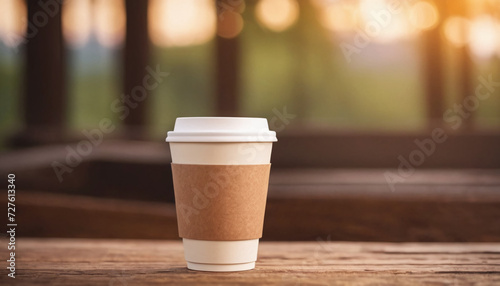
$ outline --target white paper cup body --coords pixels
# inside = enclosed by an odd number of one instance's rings
[[[270,163],[272,144],[271,142],[247,142],[243,143],[235,142],[222,142],[218,143],[214,142],[204,143],[177,143],[171,142],[170,145],[171,154],[173,163],[184,164],[228,165],[245,165],[266,164]]]
[[[257,141],[260,135],[253,137],[255,142],[238,142],[236,138],[227,132],[218,132],[226,136],[225,142],[223,137],[219,138],[220,142],[210,139],[210,142],[174,142],[170,141],[170,149],[173,163],[180,164],[223,165],[246,165],[269,164],[271,155],[272,145],[272,138],[267,141]],[[183,238],[184,253],[188,268],[194,270],[224,272],[250,270],[254,268],[257,257],[259,239],[231,241],[214,241],[189,239]],[[243,126],[239,126],[237,133],[242,134],[247,138],[251,138],[252,135],[248,132],[246,134]],[[202,141],[201,137],[197,137],[194,141]],[[233,118],[227,118],[228,121]]]

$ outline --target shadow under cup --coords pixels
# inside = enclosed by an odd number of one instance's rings
[[[167,139],[170,144],[179,234],[183,239],[185,258],[189,269],[205,271],[238,271],[254,269],[257,260],[258,244],[262,233],[269,176],[272,142],[276,141],[275,132],[269,131],[266,119],[258,118],[178,118],[173,132],[169,132]]]

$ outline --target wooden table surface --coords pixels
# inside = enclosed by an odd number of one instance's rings
[[[16,243],[16,279],[8,278],[4,265],[0,279],[0,285],[196,285],[200,284],[215,285],[425,285],[500,285],[500,243],[381,243],[316,241],[310,242],[261,242],[256,269],[244,272],[222,273],[199,272],[186,270],[181,241],[136,240],[49,239],[33,239],[19,238]],[[6,258],[6,239],[1,239],[2,257]]]

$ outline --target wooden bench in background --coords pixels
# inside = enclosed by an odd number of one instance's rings
[[[384,176],[385,169],[285,169],[272,168],[263,240],[281,240],[408,241],[460,242],[465,241],[490,242],[500,240],[500,169],[462,169],[448,170],[428,169],[418,170],[402,183],[397,184],[394,193],[388,186]],[[0,174],[15,172],[18,191],[16,215],[20,226],[18,232],[19,236],[38,237],[120,238],[178,239],[168,151],[165,145],[154,143],[116,142],[110,145],[104,144],[70,173],[65,175],[63,183],[58,181],[50,165],[54,160],[64,160],[65,150],[54,146],[43,147],[3,156],[0,165]],[[0,196],[0,202],[4,203],[7,196]]]

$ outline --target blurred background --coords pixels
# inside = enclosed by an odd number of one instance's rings
[[[16,173],[21,235],[59,237],[177,238],[169,150],[164,138],[178,116],[237,116],[266,117],[280,139],[273,149],[273,167],[263,240],[290,240],[457,241],[500,241],[500,18],[500,0],[150,0],[146,1],[112,0],[2,0],[0,6],[0,174]],[[432,152],[426,152],[417,142],[432,142]],[[444,135],[443,140],[432,139],[436,132]]]

